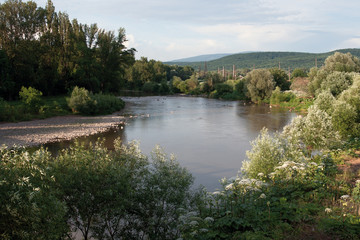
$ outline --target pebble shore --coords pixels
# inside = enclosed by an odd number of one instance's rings
[[[83,136],[87,136],[107,131],[111,128],[118,127],[125,122],[125,116],[119,116],[119,113],[115,113],[111,115],[91,117],[92,116],[74,116],[74,115],[54,117],[41,120],[36,120],[14,123],[4,123],[0,124],[0,146],[4,144],[8,146],[36,146],[42,144],[67,140]]]

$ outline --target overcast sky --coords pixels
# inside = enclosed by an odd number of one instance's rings
[[[165,61],[205,54],[222,53],[236,53],[244,51],[288,51],[311,52],[325,52],[342,48],[360,48],[360,0],[234,0],[75,0],[53,0],[56,10],[68,13],[71,19],[76,18],[82,23],[97,23],[99,27],[109,30],[116,30],[123,26],[127,31],[127,46],[137,48],[136,58],[143,56],[153,59]],[[34,0],[40,6],[45,7],[47,0]]]

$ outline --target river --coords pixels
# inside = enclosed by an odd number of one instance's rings
[[[250,141],[256,138],[263,127],[268,128],[270,132],[281,131],[283,127],[291,121],[296,115],[286,110],[262,105],[251,105],[236,101],[226,101],[195,97],[169,96],[171,97],[124,97],[127,106],[123,113],[128,117],[123,128],[116,129],[92,136],[80,138],[80,141],[87,142],[94,141],[99,137],[105,137],[106,145],[111,149],[114,138],[120,137],[123,142],[138,140],[143,153],[148,154],[157,144],[164,148],[165,152],[174,154],[181,165],[187,168],[195,178],[195,186],[204,185],[210,192],[220,187],[219,180],[224,177],[236,176],[242,165],[242,161],[246,158],[246,151],[251,149]],[[72,142],[59,142],[45,145],[52,151],[66,147]]]

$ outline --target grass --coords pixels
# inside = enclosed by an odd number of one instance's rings
[[[12,122],[27,121],[35,119],[42,119],[57,116],[67,115],[72,114],[71,109],[67,105],[66,96],[50,96],[48,97],[43,97],[38,111],[34,111],[34,109],[31,109],[27,106],[20,100],[15,101],[3,102],[1,104],[0,109],[2,109],[2,116],[0,117],[0,121],[7,122]]]

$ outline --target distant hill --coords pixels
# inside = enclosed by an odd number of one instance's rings
[[[192,67],[197,70],[200,66],[204,70],[204,62],[206,62],[208,71],[212,71],[224,68],[231,71],[233,65],[235,65],[237,69],[246,68],[266,68],[278,67],[280,62],[280,67],[287,70],[290,66],[291,69],[300,68],[309,69],[315,66],[315,59],[317,59],[317,66],[319,67],[323,65],[326,58],[331,55],[335,53],[336,51],[344,53],[350,52],[353,55],[360,58],[360,49],[342,49],[324,53],[313,53],[291,52],[258,52],[244,53],[234,54],[217,59],[208,61],[203,61],[193,62],[168,62],[165,64],[183,66],[187,65]]]
[[[220,54],[209,54],[196,56],[187,58],[179,59],[167,62],[165,63],[170,64],[173,62],[197,62],[208,61],[215,60],[226,56],[233,55],[229,53],[222,53]]]

